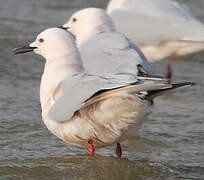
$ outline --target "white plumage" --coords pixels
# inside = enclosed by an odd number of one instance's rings
[[[99,75],[105,75],[115,73],[128,73],[136,76],[138,72],[137,65],[141,64],[147,71],[151,72],[151,69],[143,53],[124,36],[117,32],[111,18],[107,14],[103,9],[95,8],[87,8],[79,11],[73,14],[70,18],[67,23],[63,25],[66,28],[76,36],[77,45],[79,48],[85,70],[89,73]]]
[[[141,96],[140,92],[157,92],[175,88],[174,85],[167,84],[155,81],[145,82],[137,79],[129,78],[129,74],[125,79],[126,74],[120,75],[116,75],[112,74],[112,77],[105,77],[87,74],[82,65],[81,57],[73,37],[67,31],[57,28],[51,28],[44,31],[38,35],[36,40],[28,47],[24,46],[15,50],[15,53],[23,53],[33,50],[38,54],[42,55],[46,60],[44,71],[42,77],[40,91],[40,99],[41,103],[43,120],[48,129],[59,138],[66,142],[84,147],[88,147],[88,143],[97,147],[102,147],[123,141],[135,135],[136,131],[141,125],[144,120],[146,115],[150,112],[150,103],[147,98]],[[93,155],[94,149],[90,146],[90,155]],[[155,93],[151,93],[150,101]],[[118,154],[120,158],[121,153]]]
[[[140,47],[143,52],[150,61],[160,60],[164,58],[168,58],[170,60],[179,60],[185,58],[185,57],[204,50],[204,24],[194,17],[187,8],[183,7],[176,2],[172,0],[111,0],[107,8],[108,14],[112,17],[117,29],[120,32],[124,34]]]
[[[141,90],[139,86],[133,85],[128,85],[134,81],[119,82],[116,75],[115,78],[109,78],[111,79],[85,74],[81,65],[81,61],[80,56],[73,39],[66,31],[57,28],[53,28],[45,31],[40,34],[32,45],[38,47],[34,51],[44,56],[46,59],[45,69],[42,77],[40,93],[42,109],[43,120],[50,131],[63,140],[67,142],[86,147],[89,139],[93,140],[96,147],[108,145],[126,139],[133,133],[130,129],[136,130],[140,125],[144,117],[149,110],[147,105],[132,94],[132,93],[137,91],[137,88]],[[108,94],[105,94],[97,100],[97,96],[93,98],[94,102],[92,102],[92,96],[101,90],[110,90]],[[155,88],[154,84],[153,86],[142,87],[142,90]],[[50,51],[48,55],[45,53],[46,49],[57,49],[54,51]],[[155,86],[164,87],[168,87],[171,85],[158,84]],[[39,43],[39,39],[44,39],[44,43]],[[117,91],[111,91],[117,87]],[[60,44],[60,49],[57,48]]]

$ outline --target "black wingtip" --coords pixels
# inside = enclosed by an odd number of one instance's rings
[[[155,97],[159,96],[168,91],[171,90],[184,87],[194,86],[197,85],[193,82],[181,82],[183,83],[169,84],[173,87],[169,87],[164,89],[158,89],[150,91],[148,91],[148,93],[145,97],[145,99],[148,99],[151,103]]]
[[[194,86],[197,84],[194,82],[184,82],[182,83],[172,84],[173,88],[176,88],[190,86]]]

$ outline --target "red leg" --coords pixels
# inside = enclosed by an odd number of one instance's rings
[[[172,79],[172,66],[169,62],[167,65],[167,70],[165,74],[165,78],[168,79],[168,83],[170,84]]]
[[[117,157],[120,158],[122,155],[122,148],[120,144],[121,143],[117,143],[116,149],[116,153],[115,151]]]
[[[93,140],[89,140],[88,143],[88,155],[93,156],[95,151],[94,144],[93,145]]]

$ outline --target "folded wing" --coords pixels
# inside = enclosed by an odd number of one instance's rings
[[[105,33],[97,34],[88,40],[83,43],[79,46],[80,53],[81,53],[85,68],[88,72],[92,74],[103,75],[110,73],[129,73],[137,75],[138,71],[137,66],[139,64],[143,66],[143,68],[150,72],[151,68],[142,52],[134,45],[124,36],[118,33],[112,32],[114,33]]]
[[[73,116],[74,112],[78,111],[83,105],[84,102],[96,93],[101,90],[106,90],[113,89],[126,86],[132,83],[133,83],[133,79],[123,81],[123,78],[119,77],[120,78],[105,78],[84,74],[80,74],[69,78],[60,83],[56,88],[56,90],[54,94],[53,92],[52,100],[53,104],[49,110],[48,112],[48,116],[53,120],[59,122],[63,122],[68,120]],[[134,78],[134,82],[136,81],[138,80]],[[120,81],[121,78],[121,83]]]
[[[57,87],[58,91],[53,95],[55,96],[51,98],[54,100],[53,106],[49,110],[48,115],[51,120],[59,122],[64,122],[70,120],[74,113],[79,110],[83,107],[88,106],[99,101],[105,100],[114,96],[128,93],[131,94],[146,92],[146,94],[143,99],[151,100],[155,97],[161,92],[165,92],[166,90],[170,90],[175,88],[185,86],[192,85],[192,83],[186,83],[173,85],[167,84],[161,82],[153,81],[147,82],[143,84],[139,84],[139,81],[133,82],[132,81],[121,83],[113,78],[111,79],[94,76],[84,74],[82,75],[77,75],[73,77],[66,80],[59,85],[61,87]],[[151,93],[151,97],[149,94],[147,93]]]

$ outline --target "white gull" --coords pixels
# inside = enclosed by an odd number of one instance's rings
[[[152,73],[152,69],[149,65],[147,60],[143,54],[137,46],[132,44],[124,35],[118,33],[112,20],[110,16],[103,9],[95,8],[87,8],[79,11],[73,14],[68,21],[68,22],[63,25],[63,28],[68,29],[76,38],[77,45],[79,49],[86,72],[93,74],[106,76],[109,74],[122,73],[134,75],[138,76],[138,64],[142,67],[147,74]]]
[[[179,87],[192,85],[192,83],[183,83],[171,85],[156,81],[144,82],[135,78],[135,82],[131,81],[121,82],[117,80],[117,76],[110,78],[106,78],[88,74],[84,70],[79,52],[73,37],[67,32],[58,28],[51,28],[44,31],[38,35],[35,41],[28,46],[24,46],[13,51],[17,54],[33,51],[43,56],[46,60],[44,71],[41,81],[40,94],[40,98],[42,110],[42,117],[45,124],[52,133],[64,141],[76,145],[84,147],[88,147],[88,154],[93,156],[96,147],[105,147],[113,144],[117,144],[116,153],[119,158],[123,152],[119,143],[135,135],[136,131],[141,125],[150,110],[153,98],[165,91]]]

